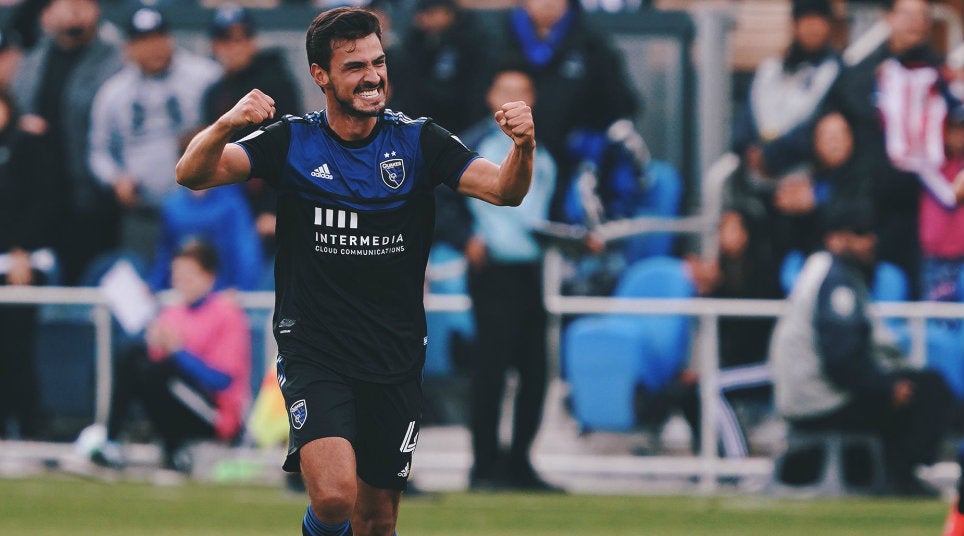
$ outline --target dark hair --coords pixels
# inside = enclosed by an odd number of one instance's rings
[[[212,275],[217,273],[219,262],[217,251],[210,243],[200,239],[191,239],[180,248],[175,255],[173,259],[182,258],[187,258],[196,261],[204,271]]]
[[[306,48],[309,65],[316,64],[329,71],[333,48],[333,44],[340,41],[349,41],[362,38],[374,33],[380,40],[382,36],[379,21],[373,13],[364,9],[345,7],[340,7],[323,12],[316,17],[309,26],[306,37]]]
[[[822,216],[823,230],[825,234],[842,231],[847,231],[862,235],[875,232],[875,216],[872,204],[864,199],[852,199],[850,200],[842,200],[832,203],[824,209]]]
[[[833,19],[833,11],[829,0],[794,0],[792,7],[792,18],[796,20],[808,15],[814,15],[829,19]]]
[[[535,72],[526,61],[516,55],[510,55],[498,61],[489,69],[488,83],[490,87],[500,75],[510,72],[516,72],[524,74],[531,80],[535,81]]]

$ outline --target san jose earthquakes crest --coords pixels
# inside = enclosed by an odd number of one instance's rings
[[[306,402],[304,398],[293,403],[290,408],[291,422],[293,428],[300,430],[306,422],[307,416]]]
[[[379,169],[382,181],[389,187],[393,189],[398,189],[403,183],[406,177],[404,162],[401,158],[396,158],[380,162]]]

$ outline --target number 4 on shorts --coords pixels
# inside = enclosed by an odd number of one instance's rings
[[[400,449],[401,452],[406,453],[412,452],[415,450],[418,438],[418,433],[414,432],[415,426],[415,421],[411,421],[408,426],[407,432],[401,444]]]

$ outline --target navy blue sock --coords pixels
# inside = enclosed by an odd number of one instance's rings
[[[337,525],[330,525],[319,520],[315,515],[309,506],[306,510],[302,526],[302,536],[350,536],[352,533],[349,520],[345,520],[344,522]]]

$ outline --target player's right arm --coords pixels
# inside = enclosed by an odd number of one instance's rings
[[[246,95],[230,110],[223,115],[214,123],[197,134],[191,141],[176,166],[175,172],[178,183],[191,189],[198,190],[247,180],[251,171],[251,165],[247,155],[242,148],[229,142],[234,132],[253,124],[258,124],[273,117],[275,112],[273,99],[259,90],[255,89]]]

